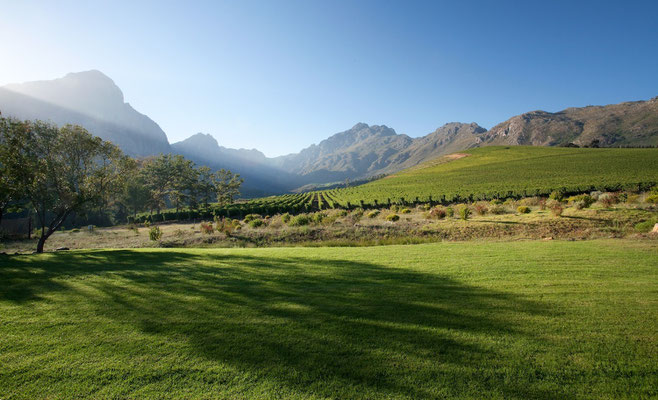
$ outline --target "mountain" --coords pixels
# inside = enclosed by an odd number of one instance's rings
[[[536,111],[521,114],[493,127],[482,139],[485,144],[534,145],[539,146],[562,146],[572,143],[579,146],[587,146],[598,140],[599,147],[638,146],[658,146],[658,97],[645,101],[635,101],[603,106],[590,106],[579,108],[570,108],[555,113]]]
[[[29,120],[37,119],[50,121],[58,125],[63,125],[69,123],[82,125],[93,134],[116,144],[128,154],[135,156],[142,156],[169,152],[169,145],[166,134],[153,120],[137,111],[124,101],[123,93],[111,79],[99,71],[93,70],[85,72],[71,73],[56,80],[30,82],[19,84],[12,84],[0,87],[0,111],[4,115]]]
[[[224,168],[240,174],[245,181],[241,189],[242,195],[249,197],[261,196],[289,191],[302,184],[299,177],[268,164],[265,155],[256,149],[231,149],[220,146],[215,138],[208,134],[198,133],[188,138],[171,145],[171,152],[182,155],[200,165],[208,166],[216,170]]]
[[[81,124],[93,134],[119,145],[128,155],[145,156],[171,152],[185,156],[198,164],[216,169],[227,168],[244,177],[243,195],[258,196],[281,193],[302,187],[306,188],[350,180],[363,180],[383,174],[390,174],[447,154],[476,147],[499,145],[563,146],[567,145],[611,147],[626,146],[658,146],[658,98],[612,105],[571,108],[558,112],[534,111],[515,116],[487,130],[475,123],[449,123],[422,137],[412,138],[384,125],[355,124],[351,129],[333,135],[294,154],[272,158],[255,149],[231,149],[221,146],[211,135],[198,133],[180,142],[170,145],[165,134],[156,123],[124,102],[123,93],[111,79],[97,70],[69,74],[59,79],[0,86],[0,113],[24,119],[49,120],[59,125],[68,123]]]

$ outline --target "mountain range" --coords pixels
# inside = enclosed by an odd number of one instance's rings
[[[0,111],[3,115],[26,119],[49,120],[59,125],[70,123],[83,125],[92,133],[119,146],[129,155],[142,157],[164,153],[177,153],[214,169],[227,168],[239,173],[244,178],[243,195],[250,197],[287,192],[296,188],[347,180],[359,180],[412,167],[432,158],[465,149],[489,145],[586,146],[614,147],[619,146],[658,146],[658,97],[647,101],[636,101],[604,106],[569,108],[559,112],[534,111],[515,116],[487,130],[475,123],[449,123],[422,137],[412,138],[384,125],[370,125],[359,123],[297,153],[271,158],[257,150],[232,149],[221,146],[210,134],[198,133],[180,142],[170,144],[166,135],[157,123],[134,109],[124,101],[123,93],[111,79],[98,70],[70,74],[58,79],[0,86]]]

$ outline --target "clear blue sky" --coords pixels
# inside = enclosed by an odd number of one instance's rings
[[[110,76],[124,92],[127,101],[160,124],[173,143],[199,131],[213,134],[223,146],[257,148],[271,156],[294,152],[360,122],[387,125],[411,136],[425,135],[448,121],[476,122],[488,128],[516,114],[537,109],[556,111],[568,107],[652,98],[658,95],[658,1],[485,1],[479,2],[437,1],[232,1],[228,2],[60,1],[0,0],[0,84],[60,77],[68,72],[98,69]]]

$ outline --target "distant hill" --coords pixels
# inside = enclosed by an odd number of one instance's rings
[[[598,148],[574,148],[527,146],[488,146],[464,151],[433,159],[417,166],[360,186],[333,190],[327,193],[336,203],[344,205],[349,201],[353,205],[358,205],[362,201],[373,205],[376,200],[381,205],[389,200],[396,202],[403,197],[408,203],[418,198],[422,201],[439,200],[444,196],[449,201],[457,196],[490,199],[500,196],[505,197],[510,192],[517,196],[548,195],[551,191],[563,188],[575,192],[587,192],[593,189],[602,190],[638,189],[641,182],[645,188],[658,181],[658,148]]]
[[[239,173],[245,181],[241,189],[241,195],[249,197],[253,197],[289,191],[302,184],[298,176],[284,171],[266,164],[267,160],[264,154],[254,149],[250,150],[243,149],[235,150],[220,146],[215,138],[208,134],[198,133],[188,138],[171,145],[172,153],[183,155],[201,165],[205,165],[217,170],[224,168]]]
[[[249,196],[284,193],[297,188],[310,188],[339,182],[363,180],[384,174],[389,174],[413,167],[446,154],[481,146],[504,145],[564,146],[568,145],[610,147],[629,146],[658,146],[658,98],[612,105],[571,108],[558,112],[533,111],[513,117],[488,131],[475,123],[449,123],[422,137],[412,138],[384,125],[355,124],[351,129],[333,135],[294,154],[272,158],[255,149],[231,149],[223,147],[210,135],[198,134],[170,146],[166,135],[154,121],[133,109],[124,99],[121,91],[110,78],[97,70],[69,74],[60,79],[13,84],[0,87],[0,111],[4,115],[27,119],[49,120],[59,125],[70,123],[83,125],[93,134],[117,144],[129,155],[146,156],[172,152],[184,155],[201,165],[207,165],[215,169],[227,168],[242,175],[245,179],[243,194]]]
[[[562,146],[571,143],[581,146],[588,146],[594,143],[601,147],[638,146],[658,146],[658,97],[645,101],[636,101],[604,106],[591,106],[580,108],[570,108],[554,113],[539,111],[528,112],[514,117],[494,127],[482,137],[483,144],[501,144],[547,146]]]
[[[110,78],[99,71],[94,70],[78,73],[71,73],[62,78],[48,81],[38,81],[19,84],[12,84],[0,87],[0,111],[4,115],[29,120],[41,119],[60,125],[69,123],[82,125],[93,134],[116,144],[128,154],[138,156],[169,152],[169,144],[166,135],[158,125],[148,117],[138,112],[125,102],[121,91]]]

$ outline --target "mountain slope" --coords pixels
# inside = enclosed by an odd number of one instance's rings
[[[93,70],[79,73],[71,73],[62,78],[48,81],[39,81],[7,85],[0,88],[0,111],[3,115],[32,120],[38,119],[50,121],[60,126],[69,123],[82,125],[93,134],[118,145],[128,154],[139,156],[156,154],[169,151],[169,145],[166,135],[154,121],[133,109],[129,104],[124,102],[123,94],[110,78],[98,71]]]
[[[597,140],[600,147],[637,146],[658,146],[658,97],[645,101],[627,102],[604,106],[591,106],[579,108],[570,108],[554,113],[542,111],[535,111],[516,116],[492,128],[483,138],[484,144],[496,144],[554,146],[573,143],[579,146],[586,146]]]

